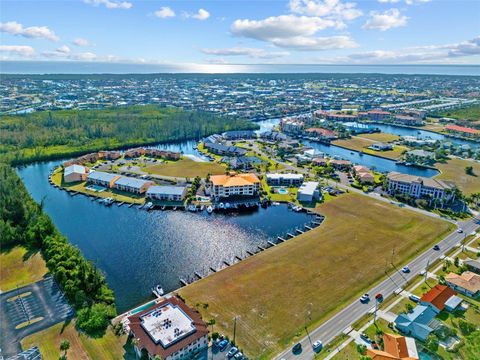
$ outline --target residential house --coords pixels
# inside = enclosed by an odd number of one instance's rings
[[[407,126],[418,126],[423,125],[423,121],[420,119],[416,117],[404,115],[395,115],[394,119],[394,123]]]
[[[417,160],[421,160],[419,161],[423,163],[434,161],[435,155],[433,152],[427,151],[420,149],[414,149],[416,150],[411,150],[406,153],[406,157],[414,160],[414,162],[417,162]]]
[[[243,173],[241,174],[232,173],[225,175],[213,175],[209,178],[212,184],[212,194],[216,199],[223,198],[227,198],[233,196],[257,196],[260,189],[260,181],[256,175],[252,173]]]
[[[411,175],[395,172],[391,172],[387,174],[387,192],[391,194],[401,193],[409,195],[416,198],[428,197],[445,201],[450,201],[454,199],[454,195],[453,191],[454,187],[451,183],[438,179],[429,178]]]
[[[346,160],[331,159],[329,162],[329,163],[334,169],[343,171],[347,171],[352,168],[352,164],[350,161]]]
[[[133,177],[120,177],[114,184],[114,188],[119,190],[133,193],[137,194],[141,194],[145,193],[150,186],[154,185],[154,182],[135,178]]]
[[[89,172],[88,168],[84,166],[75,164],[73,164],[63,169],[65,170],[64,171],[63,178],[65,182],[69,183],[74,182],[85,181]]]
[[[314,200],[319,200],[321,196],[321,192],[318,188],[319,183],[317,182],[304,182],[299,188],[297,194],[297,200],[303,202],[311,202]]]
[[[110,160],[114,160],[118,159],[123,155],[118,151],[107,151],[103,150],[98,152],[98,155],[100,159]]]
[[[309,128],[305,130],[305,132],[308,136],[312,136],[316,137],[321,140],[334,140],[338,138],[338,133],[334,131],[322,128]]]
[[[445,285],[437,284],[421,297],[419,303],[426,306],[430,306],[437,314],[441,312],[445,307],[447,301],[452,297],[456,297],[456,292],[451,288]]]
[[[100,186],[107,188],[112,188],[117,180],[121,178],[121,176],[116,174],[109,173],[100,171],[91,171],[87,176],[87,183],[88,183]]]
[[[319,157],[317,157],[312,159],[312,164],[315,166],[326,166],[327,164],[327,159]]]
[[[223,138],[227,140],[242,139],[252,139],[257,138],[257,135],[255,131],[247,130],[241,130],[237,131],[229,131],[225,132],[222,134]]]
[[[463,265],[465,265],[469,271],[473,272],[477,274],[480,274],[480,261],[468,259],[463,261]]]
[[[429,306],[417,305],[412,312],[406,314],[404,313],[398,315],[394,322],[396,328],[400,331],[405,334],[413,337],[422,341],[425,341],[430,334],[430,333],[434,331],[435,326],[433,321],[437,313]]]
[[[246,154],[248,150],[233,146],[226,146],[222,144],[214,143],[205,143],[204,146],[208,151],[214,154],[220,155],[235,156],[242,156]]]
[[[474,298],[480,298],[480,275],[477,274],[470,271],[466,271],[459,275],[454,273],[450,273],[447,275],[445,277],[446,284],[456,291],[471,297]]]
[[[288,136],[280,132],[274,131],[268,131],[260,134],[260,138],[268,140],[277,141],[286,141],[288,138]]]
[[[366,355],[373,360],[418,360],[419,357],[415,341],[412,337],[406,337],[399,335],[389,334],[385,333],[383,336],[383,350],[367,348],[367,352]]]
[[[170,297],[134,315],[128,317],[130,333],[135,341],[133,342],[135,351],[138,357],[145,357],[151,360],[158,357],[164,360],[179,360],[190,359],[207,355],[208,343],[208,329],[206,324],[202,319],[200,314],[195,310],[189,307],[181,300],[176,297]]]
[[[385,143],[379,142],[377,143],[375,143],[370,146],[369,145],[369,149],[371,149],[377,151],[385,151],[392,150],[393,148],[392,144]]]
[[[267,173],[266,176],[267,183],[272,186],[285,186],[289,187],[291,186],[296,187],[300,186],[303,182],[304,178],[302,174],[288,173]]]
[[[163,201],[183,201],[186,195],[187,191],[187,187],[183,186],[159,186],[155,185],[149,187],[146,192],[146,197],[152,199]]]
[[[364,166],[360,165],[357,165],[353,167],[353,169],[355,176],[359,183],[364,184],[373,184],[375,181],[375,176],[371,173],[370,169]]]
[[[387,119],[391,116],[391,113],[387,111],[382,110],[378,110],[374,109],[375,110],[370,110],[365,113],[362,117],[366,118],[371,121],[383,121]]]

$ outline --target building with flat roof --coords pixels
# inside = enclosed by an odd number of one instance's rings
[[[117,180],[121,178],[121,176],[120,175],[99,171],[91,171],[87,176],[87,183],[89,183],[107,188],[112,188]]]
[[[223,138],[228,140],[237,139],[252,139],[257,137],[257,135],[255,131],[249,130],[240,130],[236,131],[229,131],[225,132],[222,134]]]
[[[180,360],[193,358],[208,348],[208,331],[206,323],[203,321],[199,313],[189,307],[182,301],[175,297],[171,297],[160,302],[147,309],[129,317],[129,326],[131,335],[136,339],[135,350],[139,357],[147,355],[150,360],[157,356],[164,360]]]
[[[383,350],[378,349],[374,349],[368,348],[366,355],[373,360],[418,360],[419,357],[415,341],[412,337],[406,337],[399,335],[389,334],[385,333],[383,336]]]
[[[72,165],[65,167],[63,177],[64,181],[68,183],[72,182],[85,181],[89,172],[88,168],[82,165],[72,164]]]
[[[311,202],[314,200],[318,200],[320,197],[320,192],[318,189],[319,182],[304,182],[300,187],[298,190],[297,195],[297,199],[298,201],[307,202]]]
[[[454,199],[454,185],[448,182],[438,179],[429,178],[411,175],[395,172],[391,172],[387,174],[387,192],[391,194],[401,193],[409,195],[416,198],[429,197],[433,199],[437,199],[446,201],[450,201]]]
[[[300,186],[303,182],[304,178],[302,174],[288,173],[267,173],[266,176],[267,183],[272,186]]]
[[[187,192],[187,187],[183,186],[150,186],[146,192],[146,197],[152,199],[164,201],[181,201],[184,199]]]
[[[204,147],[210,152],[214,154],[220,155],[237,156],[242,156],[246,154],[248,150],[233,146],[227,146],[222,144],[216,143],[204,143]]]
[[[130,192],[138,194],[142,194],[147,191],[150,186],[154,185],[154,182],[135,178],[133,177],[120,177],[114,184],[113,188],[123,191]]]
[[[214,175],[209,178],[212,185],[212,195],[216,198],[227,198],[233,196],[257,196],[260,189],[260,181],[256,175],[252,173],[246,173],[238,174],[233,173],[225,175]]]

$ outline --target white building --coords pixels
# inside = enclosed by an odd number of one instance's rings
[[[320,199],[320,195],[321,195],[320,191],[318,188],[319,183],[317,182],[304,182],[300,188],[298,189],[297,196],[297,200],[303,202],[313,202],[311,201],[316,200]]]
[[[80,165],[74,164],[66,167],[65,166],[63,178],[64,176],[64,181],[68,183],[72,182],[85,181],[87,178],[88,173],[89,175],[89,170],[87,167]]]
[[[185,197],[187,191],[187,187],[183,186],[150,186],[146,192],[146,197],[151,199],[155,199],[165,201],[182,201]]]
[[[411,175],[395,172],[390,172],[387,176],[387,191],[391,194],[400,193],[409,195],[416,198],[429,197],[446,201],[451,201],[454,197],[453,191],[454,187],[452,184],[445,181],[429,178]]]
[[[118,190],[130,192],[140,194],[145,193],[148,188],[154,184],[154,182],[135,178],[131,177],[120,177],[115,183],[113,187]]]
[[[302,174],[286,173],[285,174],[279,173],[269,173],[267,174],[266,175],[267,183],[272,186],[300,186],[303,182],[304,178]]]

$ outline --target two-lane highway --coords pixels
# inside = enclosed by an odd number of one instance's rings
[[[476,230],[480,225],[480,219],[475,218],[467,222],[459,223],[459,227],[463,232],[456,231],[450,234],[438,243],[440,250],[429,249],[409,263],[410,273],[405,274],[398,271],[387,276],[385,280],[368,291],[372,299],[369,304],[362,304],[358,299],[350,304],[316,329],[310,332],[310,337],[312,341],[320,340],[325,344],[330,342],[343,331],[369,312],[375,307],[374,295],[380,293],[385,297],[392,295],[395,291],[399,290],[405,283],[412,279],[425,269],[428,263],[432,264],[436,260],[449,251],[463,240],[465,236]],[[293,354],[291,348],[286,350],[277,357],[277,359],[310,359],[314,358],[314,353],[311,347],[308,337],[304,337],[300,342],[302,345],[302,352],[298,354]]]

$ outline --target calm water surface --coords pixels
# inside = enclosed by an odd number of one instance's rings
[[[157,284],[161,284],[167,292],[180,287],[179,278],[192,278],[194,270],[205,275],[210,267],[219,268],[224,260],[231,263],[237,255],[244,258],[247,250],[254,252],[259,245],[265,247],[268,241],[301,227],[313,219],[308,214],[290,211],[285,205],[273,206],[267,209],[260,208],[255,211],[229,215],[198,213],[191,213],[180,211],[147,211],[121,206],[106,207],[81,195],[73,197],[62,191],[52,187],[48,182],[49,171],[60,162],[47,162],[27,166],[18,170],[26,186],[36,201],[44,199],[45,209],[61,232],[106,274],[108,283],[115,291],[119,311],[124,311],[146,300],[150,295],[150,289]]]

